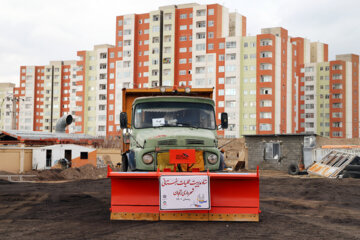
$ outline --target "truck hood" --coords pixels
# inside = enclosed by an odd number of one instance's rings
[[[133,134],[137,142],[146,148],[159,147],[191,147],[216,147],[217,145],[216,132],[212,130],[191,128],[181,127],[164,127],[162,128],[153,128],[137,130],[134,131]]]

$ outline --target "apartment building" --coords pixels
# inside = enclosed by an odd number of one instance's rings
[[[109,49],[115,47],[112,45],[103,44],[94,46],[94,49],[90,51],[78,51],[79,60],[77,61],[76,82],[75,84],[76,88],[73,94],[75,103],[74,111],[70,112],[75,116],[75,132],[99,136],[106,136],[107,118],[111,119],[107,111],[108,107],[108,101],[115,98],[114,93],[109,93],[109,90],[114,90],[114,83],[109,83],[108,80],[114,80],[114,73],[109,73],[108,75],[109,68],[114,69],[114,64],[109,62],[109,54],[113,57],[113,53],[109,53]]]
[[[15,84],[11,83],[0,83],[0,129],[3,130],[10,130],[15,129],[15,117],[16,113],[15,108],[16,104],[16,100],[14,96],[14,92]]]
[[[18,129],[32,129],[42,131],[52,131],[55,122],[64,114],[71,113],[75,118],[75,124],[70,127],[70,132],[83,133],[100,136],[120,134],[119,117],[122,107],[122,88],[149,88],[161,86],[174,87],[213,88],[217,115],[219,124],[221,112],[227,112],[229,117],[229,129],[217,131],[220,136],[231,138],[251,134],[275,134],[311,132],[330,137],[359,137],[358,98],[358,55],[338,55],[334,61],[328,61],[328,45],[320,42],[312,42],[308,39],[290,36],[287,30],[281,27],[263,28],[258,35],[246,36],[246,17],[218,4],[181,4],[160,7],[156,10],[141,14],[128,14],[116,17],[116,31],[115,44],[96,45],[93,50],[77,52],[78,60],[65,62],[57,61],[45,66],[21,66],[20,86],[13,91],[16,100],[16,121]]]
[[[47,131],[51,132],[55,130],[55,126],[58,119],[62,116],[71,113],[71,108],[70,99],[71,89],[70,89],[76,78],[76,61],[51,61],[49,65],[41,66],[21,66],[20,71],[20,86],[14,89],[14,96],[16,100],[16,108],[17,112],[16,117],[16,124],[17,129],[22,130]],[[73,132],[75,130],[70,128],[67,131]]]
[[[303,101],[302,92],[303,83],[299,80],[301,64],[322,61],[327,61],[328,48],[326,44],[310,41],[301,37],[291,38],[285,28],[266,28],[261,30],[261,34],[253,36],[246,36],[246,18],[237,12],[230,13],[228,9],[218,4],[202,5],[194,4],[162,6],[158,10],[143,14],[132,14],[117,17],[115,56],[112,61],[116,62],[115,80],[117,86],[139,88],[155,87],[160,85],[164,86],[191,87],[195,88],[206,87],[213,87],[217,114],[227,111],[229,115],[229,128],[218,133],[227,137],[238,137],[244,134],[264,134],[289,133],[305,131],[304,123],[299,122],[303,113],[300,107]],[[121,97],[120,87],[116,87],[115,111],[111,113],[116,116],[120,113]],[[116,120],[112,129],[114,135],[119,128]]]
[[[229,80],[229,86],[234,86],[225,93],[225,68],[230,69],[233,73],[228,72],[228,78],[239,78],[240,71],[236,71],[236,63],[239,63],[240,58],[230,59],[231,54],[236,54],[236,41],[240,47],[239,38],[246,35],[246,18],[238,13],[229,13],[228,9],[218,4],[205,5],[193,4],[162,6],[158,10],[143,14],[132,14],[117,17],[116,28],[116,47],[109,51],[114,53],[110,61],[116,66],[116,70],[110,72],[115,74],[115,82],[108,83],[116,85],[115,92],[116,99],[108,104],[115,104],[115,111],[107,112],[109,116],[117,116],[108,120],[108,134],[116,134],[119,129],[118,121],[114,122],[121,111],[121,88],[125,87],[138,88],[144,88],[162,86],[192,87],[196,88],[203,87],[214,87],[214,98],[217,102],[216,110],[219,114],[225,110],[225,98],[227,98],[231,124],[228,132],[238,132],[239,112],[234,110],[233,106],[239,96],[238,91],[235,85],[240,83]],[[229,65],[225,66],[225,51],[229,52]],[[226,38],[230,39],[226,48]],[[219,134],[224,135],[225,131],[219,131]]]
[[[316,133],[320,135],[335,138],[348,138],[359,137],[359,60],[359,56],[354,54],[336,55],[336,60],[325,62],[313,63],[309,63],[302,66],[302,75],[301,79],[304,83],[304,94],[302,97],[305,103],[300,106],[304,111],[299,118],[303,119],[300,123],[305,132]]]

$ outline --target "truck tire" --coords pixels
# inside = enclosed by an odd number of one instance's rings
[[[352,171],[346,170],[348,171],[344,171],[343,179],[344,178],[360,178],[360,172],[356,171]]]
[[[360,173],[360,165],[349,165],[347,166],[346,166],[344,170],[353,171],[359,171]]]
[[[123,172],[127,172],[129,168],[128,163],[128,161],[126,155],[122,155],[122,156],[121,171]]]
[[[299,169],[297,165],[295,164],[290,164],[288,168],[288,173],[291,175],[298,175],[299,173]]]

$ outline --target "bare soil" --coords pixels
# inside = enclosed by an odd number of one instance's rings
[[[0,239],[173,239],[293,239],[360,239],[360,179],[333,179],[315,178],[308,176],[293,177],[277,172],[263,172],[260,185],[261,214],[259,223],[225,222],[149,222],[109,221],[110,193],[110,179],[83,179],[70,181],[25,183],[10,183],[4,180],[0,180]]]

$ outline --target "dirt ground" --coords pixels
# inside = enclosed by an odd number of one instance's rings
[[[261,214],[259,223],[217,222],[147,222],[109,221],[110,193],[110,179],[97,179],[27,183],[10,183],[0,179],[0,239],[173,239],[293,239],[360,239],[360,179],[331,179],[315,178],[307,176],[292,177],[281,173],[271,172],[263,172],[260,185]]]

